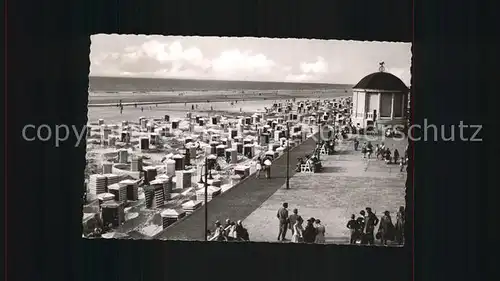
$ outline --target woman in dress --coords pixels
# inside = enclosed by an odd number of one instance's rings
[[[317,233],[315,239],[315,243],[320,244],[326,243],[325,242],[325,226],[320,223],[322,222],[318,219],[315,220]]]
[[[303,227],[302,225],[303,221],[302,217],[299,216],[293,226],[293,233],[291,241],[293,243],[298,243],[302,242],[303,238]]]
[[[380,238],[382,245],[386,246],[388,240],[393,240],[394,238],[394,227],[389,211],[385,211],[380,221],[379,230],[378,229],[379,234],[376,235],[381,237]]]
[[[393,154],[394,164],[398,164],[399,162],[400,154],[399,156],[399,151],[396,149],[395,149]]]

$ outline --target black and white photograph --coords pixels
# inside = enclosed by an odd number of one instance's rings
[[[228,242],[246,242],[336,244],[399,247],[405,245],[405,201],[408,158],[408,145],[411,52],[411,43],[364,41],[219,37],[121,35],[96,34],[91,36],[88,117],[86,132],[86,159],[85,180],[82,184],[82,237],[90,239],[141,239]]]

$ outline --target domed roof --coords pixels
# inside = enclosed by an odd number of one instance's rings
[[[401,79],[392,74],[385,72],[383,67],[383,63],[381,63],[381,67],[379,72],[372,73],[366,76],[357,83],[352,89],[365,89],[376,90],[395,91],[406,92],[410,90],[408,88]]]

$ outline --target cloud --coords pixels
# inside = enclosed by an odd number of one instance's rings
[[[250,74],[264,75],[270,73],[277,65],[274,61],[269,59],[264,54],[253,54],[249,51],[242,52],[236,48],[232,50],[224,51],[216,58],[212,62],[212,69],[217,76],[224,75],[230,75],[243,76]]]
[[[206,69],[210,67],[210,61],[205,58],[200,49],[194,47],[184,48],[180,42],[164,43],[154,40],[150,40],[138,46],[129,46],[123,49],[122,53],[96,54],[91,58],[93,66],[97,68],[92,70],[97,74],[116,75],[117,73],[129,76],[135,74],[145,76],[149,75],[156,76],[170,76],[181,73],[183,69],[193,69],[193,71],[203,73]],[[109,67],[103,68],[104,65],[112,65],[116,68]],[[104,72],[109,72],[114,69],[114,73],[101,73]]]
[[[317,74],[324,74],[328,72],[328,64],[324,59],[323,57],[317,57],[316,61],[311,63],[305,62],[300,63],[300,68],[302,72],[308,74],[308,73]]]
[[[292,82],[314,82],[319,80],[325,76],[325,75],[330,74],[329,68],[328,64],[322,56],[317,56],[316,61],[310,62],[300,62],[299,67],[301,73],[295,74],[292,73],[285,76],[285,81]]]
[[[402,79],[408,85],[411,75],[406,61],[401,61],[411,55],[408,45],[359,42],[355,44],[338,41],[331,42],[325,41],[312,42],[311,40],[281,40],[269,39],[264,43],[263,39],[253,38],[186,37],[175,36],[95,35],[91,37],[92,43],[90,58],[91,62],[90,74],[94,76],[124,76],[172,78],[229,80],[282,81],[296,82],[355,83],[364,76],[377,70],[377,62],[387,61],[388,71]]]
[[[249,76],[259,76],[263,78],[277,68],[277,63],[260,53],[254,53],[237,49],[228,50],[220,52],[219,55],[212,59],[205,58],[200,49],[195,47],[185,48],[181,43],[177,41],[170,43],[163,43],[157,40],[150,40],[138,46],[126,46],[121,53],[109,53],[91,54],[93,75],[123,75],[130,76],[136,74],[139,76],[144,76],[186,78],[239,79],[245,79]]]

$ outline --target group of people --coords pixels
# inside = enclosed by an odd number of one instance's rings
[[[350,231],[350,244],[375,245],[375,239],[380,240],[382,245],[388,245],[388,241],[395,241],[398,245],[402,245],[404,242],[405,211],[402,205],[397,213],[396,224],[394,225],[389,211],[385,211],[383,216],[379,219],[369,206],[360,212],[360,216],[356,217],[353,213],[347,225],[347,227]],[[375,227],[379,225],[377,233],[375,233]]]
[[[401,156],[398,150],[394,148],[393,152],[382,142],[381,144],[377,145],[375,150],[377,159],[382,159],[388,164],[399,164],[400,166],[400,171],[403,172],[404,166],[407,164],[408,160],[408,145],[406,146],[403,157]]]
[[[291,232],[291,242],[294,243],[319,243],[317,244],[325,243],[325,234],[326,230],[324,225],[321,224],[321,220],[313,218],[309,218],[306,223],[305,228],[303,225],[304,221],[302,217],[298,214],[298,209],[294,209],[292,214],[289,215],[288,210],[288,203],[283,203],[282,207],[278,210],[277,217],[279,221],[279,230],[277,240],[280,241],[289,241],[286,239],[286,235],[289,229]]]
[[[271,159],[270,159],[266,157],[261,157],[257,159],[255,163],[255,167],[256,171],[255,176],[257,179],[261,177],[261,173],[264,172],[267,179],[270,179],[271,177],[271,167],[272,163]]]
[[[309,165],[310,168],[313,173],[319,172],[322,168],[322,166],[321,162],[318,158],[315,153],[311,156],[312,155],[307,155],[303,158],[299,158],[297,159],[296,172],[300,172],[301,170],[301,166],[304,165]]]
[[[370,159],[375,149],[375,154],[377,159],[382,159],[388,164],[400,164],[400,171],[403,172],[404,168],[408,161],[408,145],[406,146],[403,157],[396,147],[393,151],[383,143],[378,144],[374,147],[370,141],[363,143],[361,150],[364,158]],[[359,140],[356,138],[353,139],[354,146],[354,150],[357,151],[359,146]]]
[[[226,219],[224,226],[218,221],[215,222],[215,228],[212,234],[211,230],[207,230],[207,241],[233,241],[235,242],[240,241],[249,241],[249,234],[247,229],[242,225],[241,219],[236,222],[229,220],[231,219]]]

